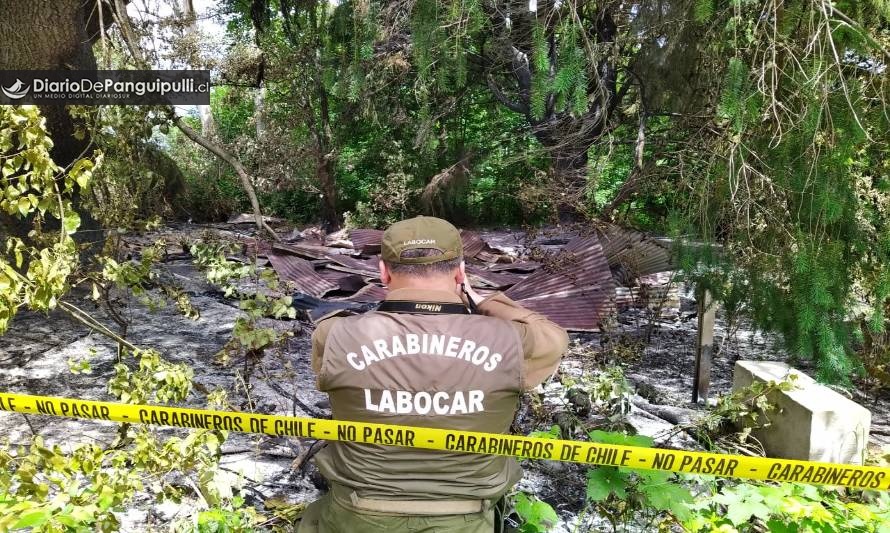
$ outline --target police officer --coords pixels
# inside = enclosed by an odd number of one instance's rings
[[[508,433],[522,391],[536,386],[554,372],[569,341],[565,331],[542,316],[524,308],[500,293],[482,299],[466,282],[460,234],[452,224],[434,217],[418,217],[393,224],[383,234],[380,268],[381,281],[388,286],[388,295],[378,310],[361,315],[329,318],[320,322],[312,337],[312,364],[320,391],[328,392],[334,419],[498,433]],[[512,458],[370,444],[331,442],[316,456],[316,465],[331,484],[331,490],[305,510],[298,532],[490,532],[495,530],[494,506],[521,477],[521,469]]]

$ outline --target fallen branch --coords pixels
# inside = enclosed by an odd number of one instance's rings
[[[313,457],[327,445],[327,441],[319,439],[312,443],[307,450],[298,457],[293,463],[292,470],[298,471],[303,473],[307,463]]]
[[[674,424],[681,425],[691,425],[695,423],[696,419],[695,415],[701,414],[698,411],[690,409],[653,404],[639,399],[632,399],[632,403],[635,407],[648,414],[653,415]]]
[[[261,370],[264,378],[263,383],[279,394],[293,402],[297,406],[312,417],[315,418],[330,418],[330,415],[321,411],[314,409],[306,404],[295,395],[290,393],[279,385],[266,374],[265,368],[261,367]]]

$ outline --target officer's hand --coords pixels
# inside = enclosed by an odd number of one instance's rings
[[[469,280],[465,272],[463,263],[461,266],[461,272],[463,276],[464,281],[462,290],[460,284],[456,287],[458,294],[462,299],[466,296],[468,296],[472,302],[477,305],[484,300],[484,297],[480,296],[473,288],[469,282]],[[466,290],[466,295],[463,294],[463,290]]]

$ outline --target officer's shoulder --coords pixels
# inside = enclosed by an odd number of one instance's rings
[[[337,310],[324,315],[313,320],[316,331],[329,331],[338,323],[358,315],[353,314],[342,310]]]
[[[335,324],[343,322],[348,322],[364,320],[375,313],[374,311],[370,311],[362,313],[357,313],[353,311],[340,309],[340,310],[333,311],[314,320],[317,329],[318,328],[323,326],[329,329]]]

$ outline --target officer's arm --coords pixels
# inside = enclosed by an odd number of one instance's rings
[[[320,321],[317,325],[312,335],[312,347],[311,366],[317,377],[322,367],[326,340],[331,329],[337,319],[336,317],[332,317]]]
[[[481,314],[510,320],[516,328],[521,340],[525,358],[523,386],[527,389],[533,388],[542,382],[556,370],[564,353],[568,346],[568,336],[565,330],[542,315],[525,308],[499,292],[481,301],[477,306],[477,311]]]

